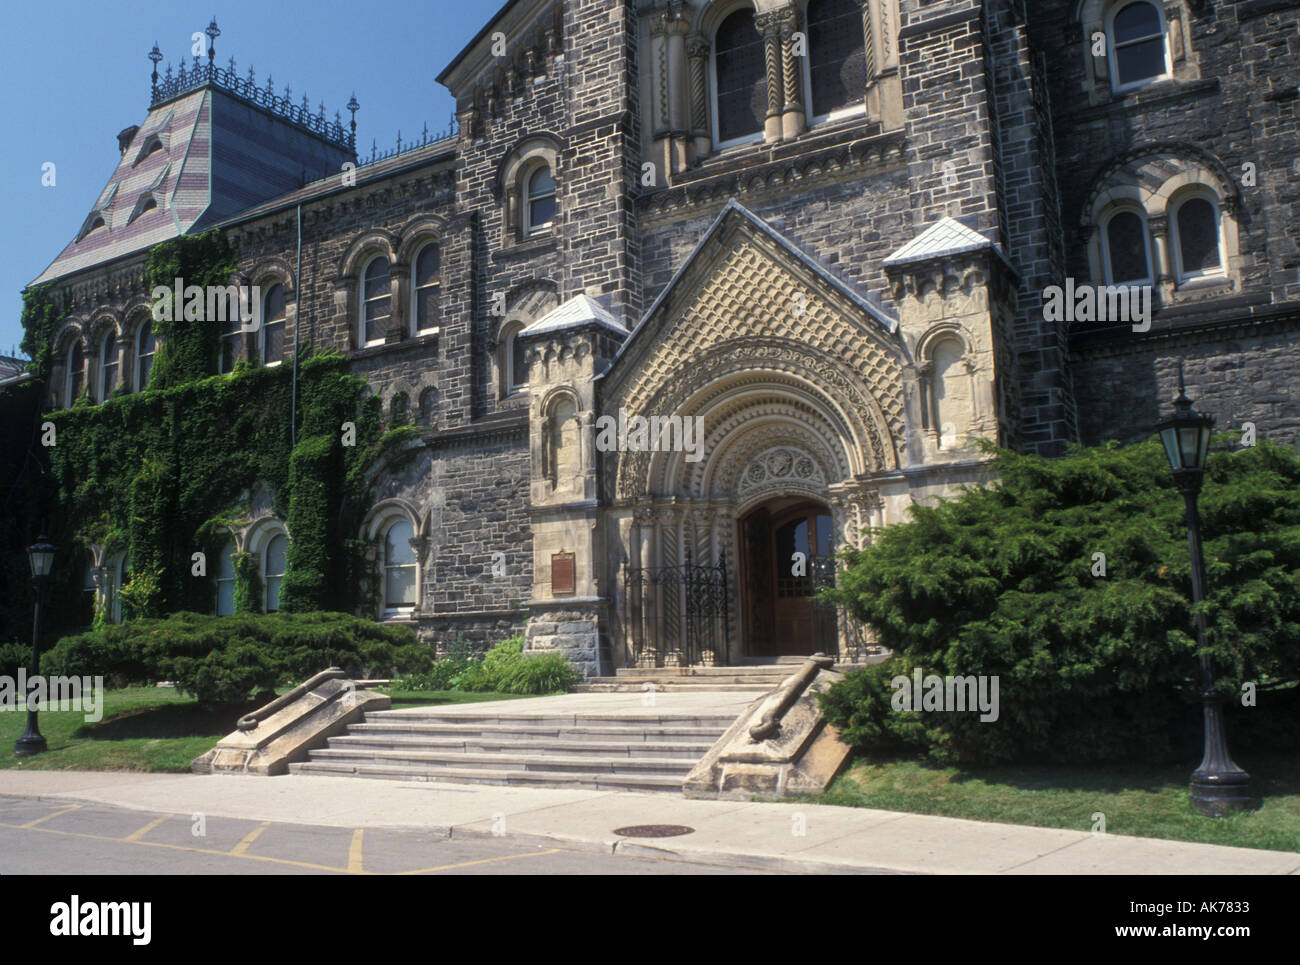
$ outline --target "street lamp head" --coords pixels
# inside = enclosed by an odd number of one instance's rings
[[[39,581],[47,577],[51,571],[57,547],[51,543],[46,535],[42,534],[38,539],[38,542],[27,548],[33,581]]]
[[[1180,366],[1180,392],[1174,403],[1175,411],[1172,417],[1163,421],[1156,427],[1159,434],[1173,473],[1176,477],[1185,475],[1198,480],[1207,466],[1212,428],[1215,421],[1212,416],[1196,412],[1186,395]]]

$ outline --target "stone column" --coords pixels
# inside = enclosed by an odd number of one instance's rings
[[[389,321],[389,330],[384,341],[389,342],[401,341],[409,338],[411,322],[409,315],[410,288],[409,283],[411,270],[410,265],[404,262],[399,262],[390,268],[391,313]]]
[[[783,65],[783,78],[784,92],[782,122],[782,135],[784,139],[791,139],[802,133],[806,127],[806,116],[802,95],[803,57],[796,54],[794,36],[800,26],[795,8],[789,7],[778,11],[778,17]],[[804,57],[807,53],[806,31],[803,35]]]
[[[703,36],[696,34],[687,40],[686,50],[689,61],[690,83],[690,115],[694,157],[702,157],[711,153],[712,147],[708,110],[709,103],[707,81],[710,46]]]
[[[1149,223],[1153,241],[1153,263],[1151,269],[1155,284],[1155,293],[1163,303],[1168,303],[1172,298],[1174,290],[1174,269],[1169,236],[1169,219],[1167,213],[1151,218]]]
[[[755,24],[764,42],[767,96],[767,109],[764,128],[764,139],[769,142],[780,141],[782,134],[782,119],[784,107],[784,80],[780,17],[778,12],[768,12],[755,15]]]
[[[866,78],[865,105],[868,117],[879,121],[885,131],[903,127],[902,93],[899,69],[897,36],[899,19],[897,0],[857,0],[862,9],[866,44]]]

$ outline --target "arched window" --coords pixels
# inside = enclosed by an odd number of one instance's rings
[[[556,209],[556,188],[549,167],[543,165],[535,170],[526,180],[524,196],[524,235],[530,235],[549,229],[552,225]]]
[[[1121,210],[1109,218],[1104,227],[1103,246],[1107,284],[1126,284],[1135,285],[1150,284],[1152,279],[1149,239],[1145,219],[1135,211]]]
[[[415,260],[414,267],[411,316],[413,334],[430,333],[438,331],[439,323],[438,301],[440,286],[440,246],[436,243],[428,243],[420,250]]]
[[[263,578],[265,593],[265,612],[277,612],[280,608],[280,589],[287,567],[287,558],[288,538],[282,534],[277,534],[267,544],[263,554]]]
[[[71,407],[81,393],[84,383],[84,354],[79,340],[73,342],[68,354],[66,386],[67,390],[66,394],[65,405]]]
[[[807,88],[809,93],[808,116],[814,120],[826,118],[864,104],[866,76],[865,38],[862,9],[855,0],[812,0],[807,7]]]
[[[156,350],[156,339],[154,335],[151,321],[146,321],[141,326],[136,337],[135,387],[137,391],[144,390],[148,386],[153,360]]]
[[[389,263],[383,255],[371,259],[363,273],[361,332],[361,344],[366,346],[384,343],[387,333],[389,320],[391,315],[391,291]]]
[[[1135,2],[1117,7],[1110,18],[1109,35],[1111,50],[1110,64],[1112,84],[1116,91],[1169,75],[1165,36],[1165,20],[1158,6],[1148,2]]]
[[[99,398],[101,402],[107,400],[112,392],[117,387],[119,370],[119,344],[116,331],[111,329],[104,336],[101,348],[100,363],[100,383]]]
[[[225,322],[221,338],[221,352],[219,372],[223,374],[232,372],[243,355],[243,334],[241,324],[240,313],[237,309]]]
[[[410,542],[414,539],[414,529],[409,520],[403,518],[391,523],[385,534],[383,560],[384,614],[389,615],[413,608],[416,602],[417,582],[416,554]]]
[[[229,540],[221,546],[218,552],[217,566],[215,579],[216,591],[215,613],[219,616],[230,615],[235,612],[235,570],[233,557],[236,550],[233,540]]]
[[[280,284],[273,284],[263,296],[261,329],[262,361],[264,365],[274,365],[283,361],[285,348],[286,311],[284,287]]]
[[[525,352],[520,337],[523,330],[522,325],[510,337],[508,345],[510,384],[510,391],[519,391],[527,385],[528,379],[528,367]]]
[[[764,129],[767,102],[765,57],[763,41],[755,25],[753,9],[743,8],[726,17],[716,31],[713,48],[715,143],[724,147],[760,136]]]
[[[1224,273],[1224,262],[1221,251],[1221,236],[1219,210],[1214,202],[1203,196],[1193,196],[1180,203],[1173,212],[1173,238],[1176,273],[1180,281]]]

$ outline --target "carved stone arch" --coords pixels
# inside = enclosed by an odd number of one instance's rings
[[[737,386],[782,384],[818,401],[816,405],[842,425],[842,436],[852,440],[850,456],[854,474],[898,469],[898,442],[903,432],[900,412],[896,429],[870,388],[837,361],[825,358],[808,346],[781,339],[753,338],[722,343],[692,361],[692,382],[673,381],[660,387],[637,411],[648,413],[691,415],[711,408],[717,396],[733,392]],[[651,453],[620,453],[617,471],[617,492],[630,498],[652,484],[648,471]]]
[[[339,263],[339,278],[356,278],[375,255],[385,255],[391,267],[396,264],[395,252],[398,246],[398,239],[390,232],[380,229],[367,232],[354,240]]]
[[[120,337],[124,329],[120,313],[112,309],[102,308],[93,313],[84,329],[86,337],[92,348],[96,347],[110,328]]]
[[[1124,199],[1136,203],[1152,218],[1164,215],[1170,195],[1188,184],[1200,183],[1214,191],[1227,207],[1236,208],[1240,201],[1239,187],[1222,161],[1214,155],[1192,144],[1165,142],[1130,151],[1103,167],[1094,178],[1080,211],[1080,224],[1085,228],[1095,228],[1107,206]]]
[[[265,551],[271,540],[280,534],[292,539],[287,526],[287,522],[274,515],[266,515],[253,520],[242,532],[242,538],[239,542],[241,552],[254,554],[259,557],[259,572],[260,570],[260,557]]]
[[[257,261],[247,273],[249,284],[259,286],[262,296],[272,284],[280,284],[285,288],[286,298],[295,292],[295,280],[292,266],[283,257],[271,256]],[[231,283],[239,283],[233,279]]]
[[[918,340],[915,354],[917,361],[923,364],[933,360],[933,352],[936,344],[946,338],[955,338],[961,343],[963,356],[973,354],[973,338],[964,326],[955,321],[947,321],[932,325]]]
[[[368,512],[362,522],[361,537],[368,542],[376,540],[381,534],[381,528],[385,522],[400,514],[410,521],[417,539],[427,537],[428,523],[428,514],[421,511],[419,507],[409,500],[401,497],[389,497],[376,502]]]
[[[396,249],[396,253],[399,263],[410,265],[418,252],[427,242],[440,242],[446,232],[446,220],[437,214],[423,213],[412,218],[398,230],[400,241]]]
[[[69,318],[57,330],[51,342],[52,351],[57,355],[66,354],[74,339],[82,341],[83,352],[87,349],[85,339],[87,323],[84,319],[74,318]]]
[[[784,4],[773,0],[713,0],[698,7],[693,25],[694,31],[702,35],[712,48],[715,43],[715,35],[718,28],[728,16],[740,9],[748,8],[756,15],[767,10],[773,9]]]
[[[529,166],[540,161],[549,165],[556,183],[560,183],[560,160],[566,148],[565,139],[548,131],[537,131],[520,138],[502,157],[497,166],[492,186],[494,198],[499,202],[505,199],[511,185],[517,185]]]

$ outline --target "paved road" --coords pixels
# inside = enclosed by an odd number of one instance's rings
[[[453,838],[415,831],[341,828],[242,819],[154,813],[95,804],[78,804],[0,796],[0,874],[140,875],[161,874],[439,874],[518,875],[609,874],[620,875],[749,874],[748,870],[707,864],[590,853],[488,838]]]

